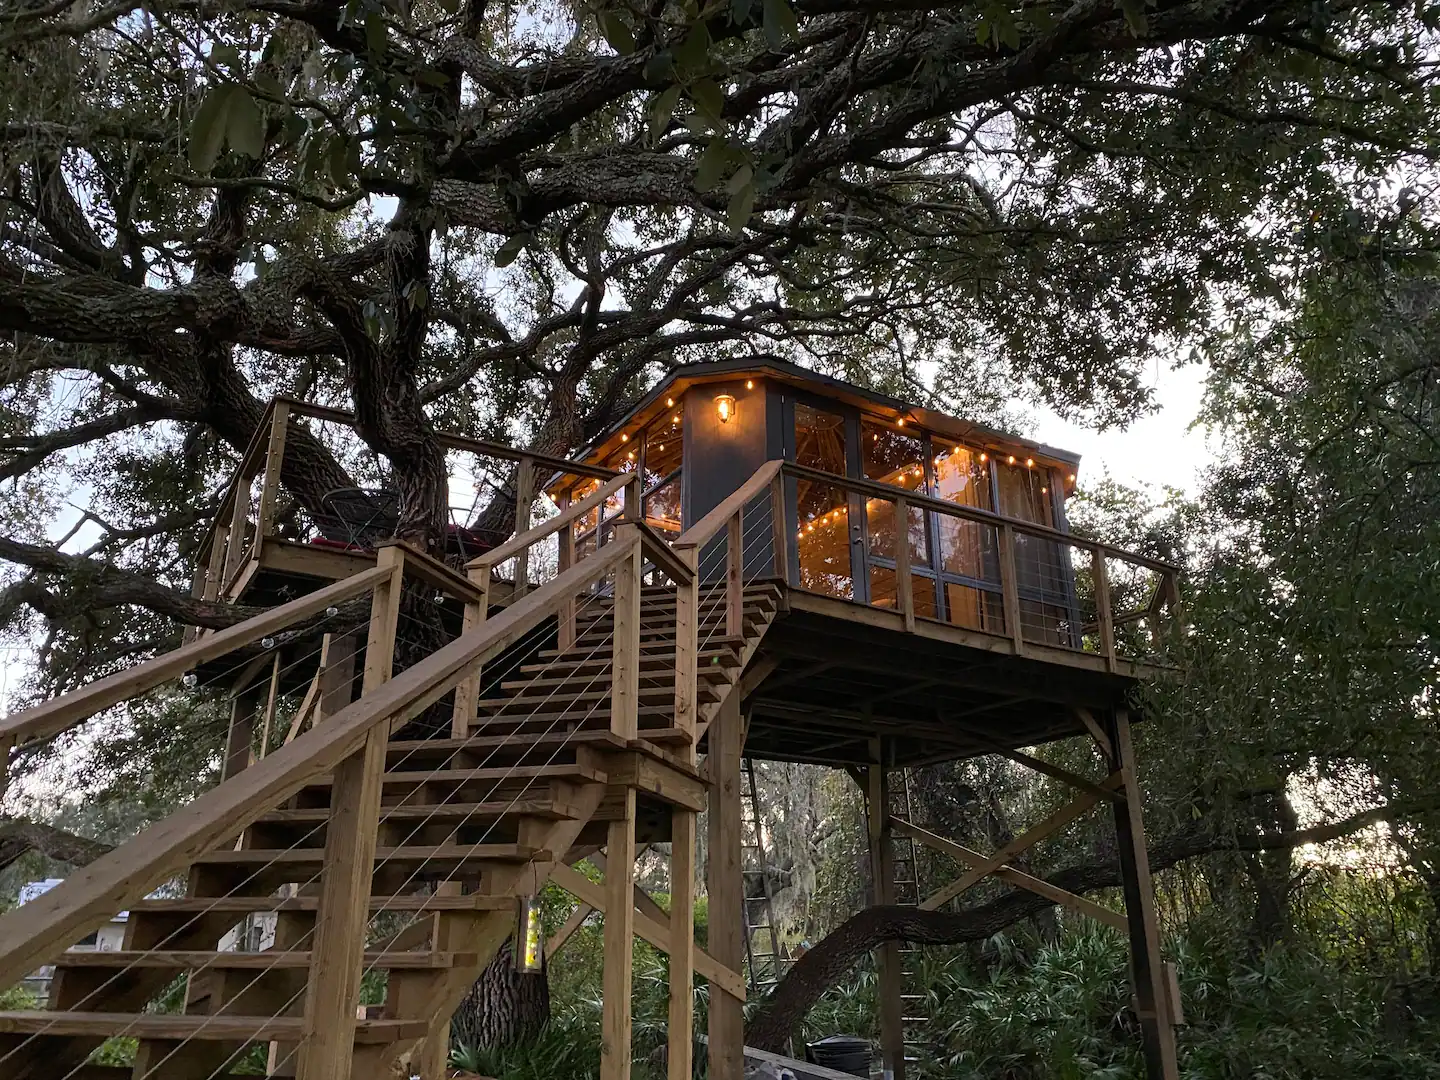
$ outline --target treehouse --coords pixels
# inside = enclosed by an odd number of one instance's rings
[[[262,610],[224,629],[193,632],[178,649],[0,721],[0,748],[51,738],[154,694],[229,721],[216,784],[183,809],[0,922],[0,987],[55,962],[47,1008],[0,1013],[0,1079],[66,1076],[198,1079],[244,1072],[328,1080],[394,1073],[443,1078],[451,1013],[507,937],[521,970],[537,971],[591,911],[605,915],[602,1080],[630,1080],[631,943],[637,935],[670,956],[668,1080],[694,1077],[693,980],[709,983],[709,1077],[741,1080],[744,1001],[766,993],[794,962],[773,916],[752,761],[766,758],[846,769],[867,801],[873,901],[917,924],[984,879],[1030,892],[1130,935],[1136,1013],[1152,1078],[1174,1078],[1178,1001],[1160,954],[1130,737],[1131,699],[1139,680],[1165,677],[1178,626],[1174,567],[1069,533],[1064,509],[1079,470],[1076,457],[772,360],[683,366],[572,461],[442,432],[454,513],[426,551],[395,538],[399,487],[354,435],[349,413],[283,398],[273,401],[232,479],[194,569],[196,599]],[[975,852],[910,820],[907,791],[914,766],[997,753],[1074,789],[1074,798],[994,853]],[[1124,889],[1123,911],[1068,892],[1012,864],[1028,849],[1098,805],[1113,811]],[[879,942],[881,1054],[893,1077],[928,1051],[898,930]],[[668,844],[670,905],[664,909],[635,884],[637,851]],[[128,910],[124,948],[103,954],[64,951],[118,911]],[[1059,767],[1035,747],[1072,735],[1091,743],[1098,771]],[[563,927],[543,926],[536,895],[549,882],[572,894],[578,906]],[[947,882],[921,882],[915,845],[929,846],[966,870]],[[94,1047],[115,1036],[134,1040],[134,1058],[119,1067],[89,1060]],[[700,879],[708,892],[709,932],[703,949],[689,929]],[[701,811],[708,831],[704,870],[695,863]],[[790,1032],[762,1031],[770,1050]],[[604,881],[574,869],[588,859]]]

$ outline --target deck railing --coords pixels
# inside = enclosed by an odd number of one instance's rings
[[[786,462],[781,468],[786,486],[786,528],[777,530],[775,561],[791,586],[896,612],[904,629],[913,631],[921,619],[1010,640],[1014,653],[1042,656],[1049,649],[1098,655],[1107,670],[1116,671],[1120,660],[1162,662],[1167,658],[1179,627],[1178,568],[1161,560],[1037,524],[872,481],[847,478]]]
[[[309,541],[318,530],[296,523],[293,515],[281,528],[281,479],[288,447],[292,447],[298,424],[337,425],[353,432],[356,421],[353,413],[280,396],[271,400],[224,493],[212,527],[197,556],[193,595],[212,601],[236,597],[260,565],[266,542],[293,540]],[[613,470],[537,453],[486,440],[441,431],[436,437],[445,451],[515,465],[516,534],[525,532],[533,522],[542,485],[553,475],[606,482],[617,475]],[[522,579],[527,569],[523,557],[516,568]]]

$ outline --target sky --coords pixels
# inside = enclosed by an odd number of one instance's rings
[[[1125,428],[1100,432],[1065,420],[1050,411],[1036,412],[1033,435],[1046,444],[1081,454],[1080,485],[1104,476],[1131,486],[1150,486],[1158,495],[1164,486],[1179,488],[1192,495],[1198,492],[1199,476],[1214,457],[1214,442],[1203,429],[1192,427],[1201,403],[1206,368],[1192,363],[1174,370],[1162,363],[1153,370],[1149,383],[1159,409]]]

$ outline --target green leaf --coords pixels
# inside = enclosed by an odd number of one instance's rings
[[[276,76],[268,71],[256,73],[253,80],[254,84],[258,90],[270,97],[283,98],[285,94],[284,89]]]
[[[618,54],[623,56],[632,54],[636,48],[636,42],[633,33],[621,15],[612,8],[599,12],[598,21],[603,35],[608,43]]]
[[[748,186],[754,190],[754,172],[750,165],[742,165],[732,176],[727,185],[727,192],[733,196]]]
[[[732,231],[739,232],[747,225],[752,215],[756,192],[753,184],[748,184],[733,193],[727,208],[727,221]]]
[[[231,84],[224,84],[212,89],[198,108],[191,123],[188,135],[189,143],[188,149],[191,166],[201,173],[208,173],[213,167],[224,145],[228,120],[229,96],[238,88]]]
[[[674,61],[677,71],[683,75],[693,74],[704,70],[708,65],[711,40],[707,25],[703,22],[696,22],[674,54]]]
[[[1133,36],[1138,37],[1148,32],[1148,19],[1145,12],[1145,0],[1119,0],[1119,4]]]
[[[239,52],[234,46],[227,43],[217,43],[211,46],[208,57],[212,64],[225,66],[231,69],[232,73],[241,66],[241,58]]]
[[[652,142],[658,141],[669,125],[680,96],[680,86],[672,86],[658,95],[652,104],[649,125],[649,134]]]
[[[522,232],[509,237],[496,252],[494,261],[496,267],[503,268],[513,263],[532,237],[529,232]]]
[[[717,138],[711,140],[701,154],[697,162],[694,184],[695,189],[702,193],[708,192],[718,185],[731,158],[730,151],[724,140]]]
[[[706,78],[697,80],[689,86],[689,95],[699,112],[717,128],[722,126],[722,115],[724,104],[724,94],[720,87],[714,80]]]
[[[265,143],[265,118],[257,103],[248,91],[242,87],[235,86],[229,99],[228,114],[226,129],[228,145],[239,154],[257,160],[263,156]]]
[[[367,51],[377,55],[384,55],[388,42],[387,25],[383,17],[378,14],[371,14],[366,17],[364,26]]]
[[[412,308],[418,310],[423,310],[428,304],[428,291],[424,283],[418,281],[411,284],[406,291],[406,298]]]
[[[785,39],[798,37],[798,20],[794,10],[786,0],[763,0],[763,28],[768,43],[772,49],[778,49],[783,46]]]

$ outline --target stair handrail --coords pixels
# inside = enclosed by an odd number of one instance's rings
[[[764,464],[742,485],[672,542],[673,548],[698,548],[713,538],[729,521],[740,510],[770,485],[785,464],[782,459],[772,459]]]
[[[634,479],[630,473],[621,473],[608,481],[588,496],[566,508],[559,514],[517,535],[509,540],[469,561],[466,566],[468,572],[488,574],[496,566],[512,558],[567,526],[603,502]]]
[[[144,898],[154,887],[236,835],[274,807],[325,776],[362,748],[377,724],[388,723],[393,731],[443,698],[465,677],[468,669],[497,655],[558,611],[565,599],[598,581],[626,560],[638,561],[641,538],[635,531],[585,558],[536,591],[377,687],[287,744],[73,874],[43,896],[0,916],[0,986],[13,985],[107,918]],[[389,577],[393,568],[376,568]]]
[[[200,638],[123,671],[100,678],[50,700],[0,719],[0,750],[59,735],[112,706],[135,697],[177,677],[202,664],[276,634],[335,605],[365,593],[387,577],[389,572],[376,566]],[[4,775],[5,759],[0,755],[0,779]]]

